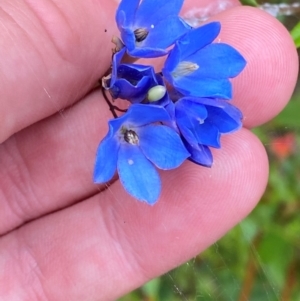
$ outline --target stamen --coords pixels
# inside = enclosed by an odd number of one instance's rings
[[[134,145],[138,145],[139,143],[139,139],[137,134],[132,130],[125,130],[124,135],[124,140],[128,143]]]
[[[183,61],[179,63],[176,68],[172,73],[172,75],[174,78],[182,76],[184,76],[188,75],[192,73],[199,68],[199,66],[198,64],[187,61]]]
[[[147,35],[148,37],[149,31],[145,28],[139,28],[135,30],[134,29],[134,33],[136,41],[137,42],[141,42],[146,39]]]
[[[112,41],[113,44],[115,44],[115,48],[113,49],[112,50],[113,54],[114,54],[120,51],[124,46],[123,42],[120,40],[121,39],[115,36],[113,36],[111,41]]]

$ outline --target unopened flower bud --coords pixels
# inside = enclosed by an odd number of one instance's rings
[[[148,97],[149,102],[153,102],[158,101],[164,97],[166,93],[166,87],[162,85],[159,85],[155,86],[150,89],[149,90],[147,94],[147,99]]]

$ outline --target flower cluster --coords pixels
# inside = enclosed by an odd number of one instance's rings
[[[237,76],[246,65],[246,61],[238,51],[229,45],[215,41],[221,28],[220,22],[212,22],[197,28],[191,27],[178,15],[184,0],[175,0],[171,2],[166,0],[122,0],[116,12],[116,21],[122,38],[113,40],[118,41],[112,64],[111,73],[103,79],[103,88],[109,92],[113,99],[121,98],[130,102],[129,108],[125,114],[109,121],[109,131],[98,147],[94,173],[94,182],[99,183],[110,181],[117,170],[120,180],[126,191],[139,200],[153,205],[159,198],[161,185],[158,169],[167,170],[179,167],[186,159],[203,166],[210,167],[214,161],[210,148],[220,148],[220,135],[237,131],[242,125],[242,113],[229,102],[232,97],[232,86],[230,79]],[[153,58],[167,56],[161,72],[156,72],[153,66],[131,63],[139,58]]]

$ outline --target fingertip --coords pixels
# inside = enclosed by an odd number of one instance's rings
[[[164,182],[163,183],[164,191],[163,198],[161,202],[181,202],[182,209],[184,210],[186,205],[191,202],[195,210],[207,214],[206,210],[211,211],[218,212],[217,216],[222,216],[234,214],[237,219],[232,218],[227,219],[231,227],[247,215],[255,206],[260,199],[265,190],[268,179],[268,158],[264,147],[259,139],[250,131],[246,129],[242,129],[234,134],[223,135],[221,141],[222,149],[212,149],[214,159],[212,168],[205,168],[188,162],[181,168],[163,175]],[[225,220],[220,221],[221,224],[226,222]]]
[[[238,0],[204,0],[200,1],[190,0],[185,0],[184,3],[181,14],[186,21],[193,26],[198,27],[202,21],[208,18],[233,7],[242,5]]]
[[[245,58],[247,62],[246,67],[240,75],[233,80],[234,103],[241,109],[244,115],[244,125],[247,127],[253,127],[264,123],[276,116],[285,106],[289,100],[293,92],[296,83],[298,72],[298,56],[295,46],[287,29],[275,18],[263,11],[252,7],[241,6],[235,7],[215,16],[212,20],[219,20],[222,24],[222,29],[218,41],[225,42],[235,47]]]

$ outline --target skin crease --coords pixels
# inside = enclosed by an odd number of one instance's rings
[[[264,148],[255,136],[246,128],[232,135],[223,136],[221,150],[214,150],[214,166],[208,169],[186,162],[177,170],[161,172],[163,191],[158,203],[151,207],[128,196],[117,179],[109,186],[96,186],[91,182],[95,153],[98,143],[107,131],[107,120],[112,117],[99,91],[88,92],[110,65],[110,36],[117,33],[113,18],[115,2],[101,0],[77,1],[38,1],[2,1],[0,16],[2,29],[1,66],[0,82],[3,87],[0,108],[2,124],[0,135],[2,141],[7,140],[0,145],[0,234],[0,300],[31,300],[114,300],[122,295],[193,257],[213,243],[249,213],[259,200],[266,186],[268,174],[268,163]],[[212,17],[222,23],[221,41],[229,43],[240,51],[248,62],[246,69],[234,81],[234,102],[245,114],[245,127],[252,127],[266,122],[279,113],[288,101],[295,85],[298,69],[297,55],[288,33],[280,23],[263,12],[252,8],[236,7]],[[187,1],[184,10],[195,7],[199,2]],[[59,114],[56,112],[74,104]]]

